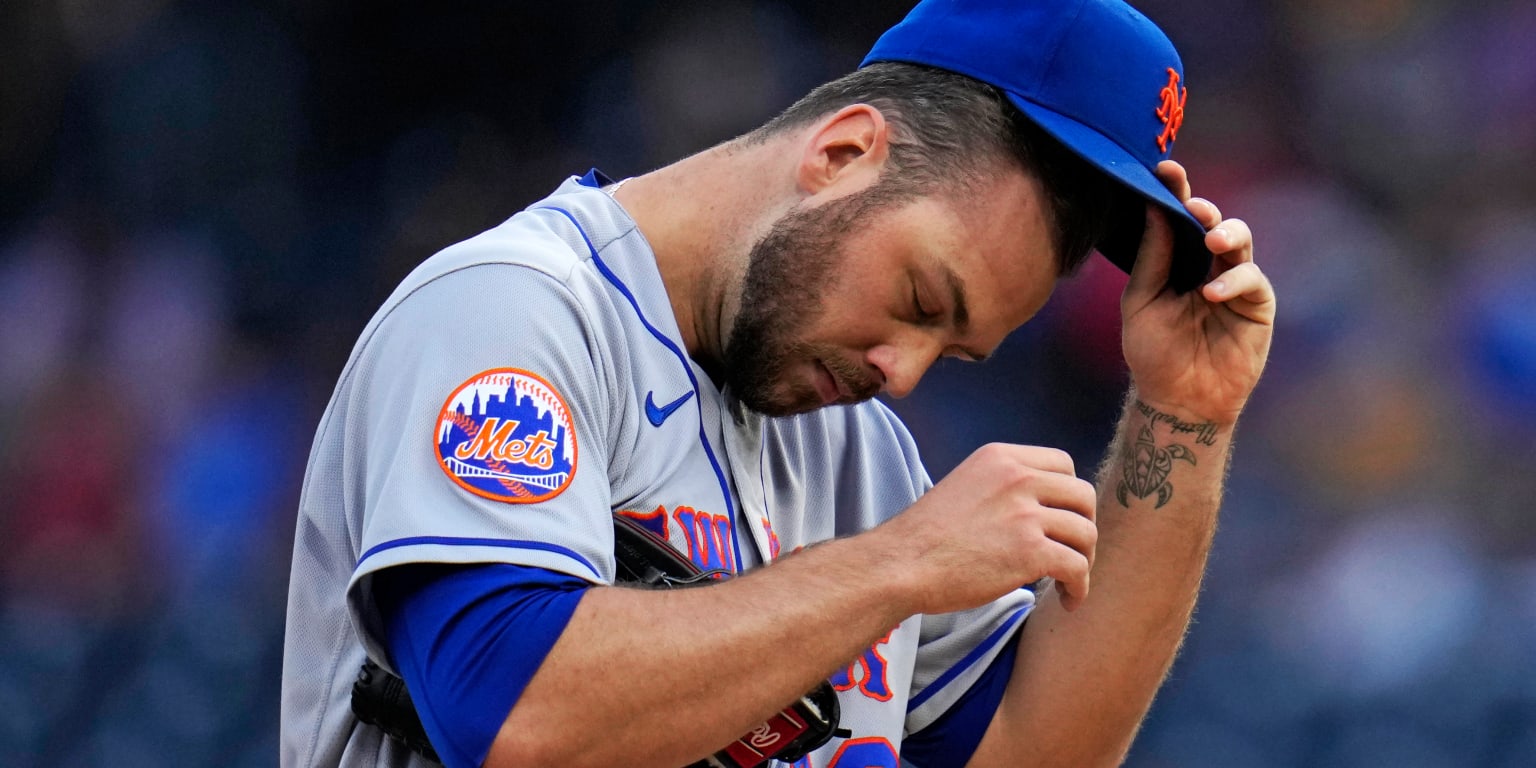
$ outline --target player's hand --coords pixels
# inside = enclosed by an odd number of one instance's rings
[[[1044,577],[1054,578],[1064,606],[1073,610],[1089,592],[1089,574],[1098,537],[1094,521],[1096,493],[1092,484],[1077,477],[1070,454],[1050,448],[991,443],[977,450],[911,507],[870,534],[884,536],[907,568],[918,594],[916,613],[942,613],[976,607]]]
[[[1269,354],[1276,303],[1273,286],[1254,261],[1252,236],[1247,225],[1239,219],[1224,219],[1215,204],[1192,196],[1184,168],[1168,160],[1157,167],[1158,176],[1185,204],[1190,213],[1209,229],[1204,242],[1214,255],[1208,280],[1201,288],[1179,296],[1166,287],[1171,260],[1172,238],[1168,223],[1159,209],[1149,205],[1147,230],[1122,299],[1123,351],[1139,398],[1151,405],[1224,425],[1233,424],[1258,380]]]

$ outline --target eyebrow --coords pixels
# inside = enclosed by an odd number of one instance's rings
[[[949,289],[951,296],[951,322],[957,333],[964,334],[969,331],[969,313],[966,298],[965,288],[959,277],[949,265],[945,264],[940,266],[943,278]],[[977,362],[983,362],[991,356],[986,353],[976,353],[967,349],[965,353]]]

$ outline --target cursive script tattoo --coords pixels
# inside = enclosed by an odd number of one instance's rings
[[[1193,434],[1197,443],[1209,446],[1215,445],[1217,433],[1217,427],[1214,422],[1192,423],[1183,421],[1170,414],[1162,412],[1137,399],[1135,405],[1139,413],[1151,420],[1151,426],[1155,426],[1159,423],[1167,423],[1175,434]]]

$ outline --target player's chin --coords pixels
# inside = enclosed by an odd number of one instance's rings
[[[757,387],[745,386],[737,393],[741,401],[749,410],[772,417],[794,416],[814,411],[829,405],[846,405],[866,400],[873,392],[865,393],[861,387],[854,391],[840,385],[831,372],[819,359],[811,358],[787,368],[768,386]]]
[[[827,404],[822,396],[811,386],[799,386],[791,382],[779,381],[776,386],[752,393],[745,393],[740,399],[749,410],[771,417],[783,417],[804,414],[820,408]]]
[[[818,409],[826,405],[813,390],[787,393],[766,403],[766,407],[759,410],[767,415],[778,417],[801,415]]]
[[[750,410],[771,417],[783,417],[800,415],[812,412],[831,405],[855,405],[870,399],[873,395],[857,395],[840,397],[827,402],[814,389],[795,391],[784,391],[773,397],[757,400],[742,399],[743,404]]]

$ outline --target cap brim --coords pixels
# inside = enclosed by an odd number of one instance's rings
[[[1213,257],[1204,244],[1205,229],[1185,208],[1181,202],[1139,161],[1114,141],[1084,124],[1010,93],[1009,100],[1028,117],[1074,152],[1133,192],[1136,196],[1106,201],[1113,209],[1110,230],[1097,246],[1099,252],[1126,272],[1130,272],[1136,258],[1145,224],[1145,201],[1154,202],[1166,211],[1174,234],[1173,260],[1168,285],[1181,294],[1205,282]]]

